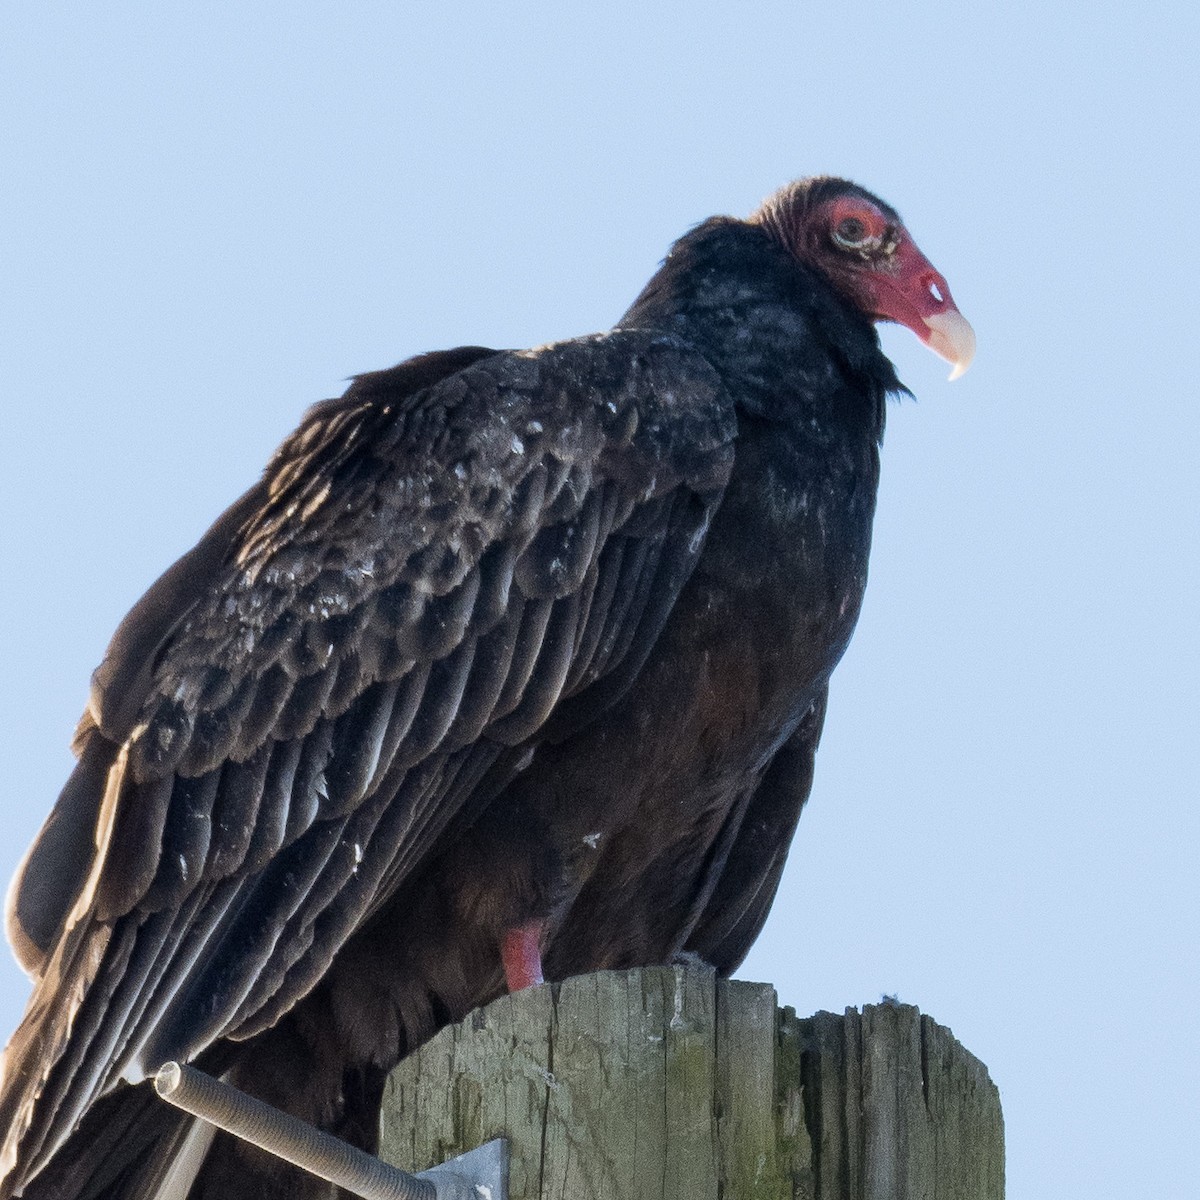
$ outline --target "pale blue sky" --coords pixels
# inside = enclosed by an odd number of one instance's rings
[[[836,677],[815,788],[773,916],[741,976],[771,980],[797,1010],[838,1009],[897,993],[946,1024],[989,1065],[1006,1105],[1010,1197],[1194,1198],[1200,1177],[1197,994],[1199,703],[1196,335],[1197,13],[1191,4],[610,3],[603,6],[199,3],[76,5],[14,0],[0,52],[0,315],[3,447],[0,616],[0,870],[7,877],[69,771],[68,740],[109,633],[142,590],[250,480],[308,403],[341,391],[347,375],[462,341],[517,347],[605,327],[624,310],[677,234],[712,212],[746,213],[777,184],[814,171],[850,175],[897,206],[979,332],[977,363],[959,383],[904,330],[886,330],[885,342],[919,401],[891,407],[869,598],[855,641]],[[14,1026],[27,988],[9,960],[0,961],[0,1025]]]

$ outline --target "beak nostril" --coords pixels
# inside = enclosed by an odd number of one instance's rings
[[[944,303],[944,297],[936,281],[931,281],[929,284],[929,290],[934,299],[939,303]]]

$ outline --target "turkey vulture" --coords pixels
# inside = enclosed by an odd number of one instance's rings
[[[962,373],[974,351],[973,333],[893,209],[857,185],[824,176],[785,186],[748,219],[712,218],[685,235],[612,331],[517,352],[463,346],[357,377],[343,396],[312,408],[251,489],[141,599],[115,633],[74,739],[78,763],[9,892],[8,932],[36,990],[4,1057],[0,1194],[68,1200],[159,1196],[297,1198],[327,1189],[221,1135],[214,1139],[153,1097],[145,1077],[167,1058],[189,1061],[370,1150],[386,1071],[433,1032],[505,990],[590,970],[660,963],[687,952],[731,973],[763,924],[810,781],[830,676],[854,628],[865,585],[886,395],[901,388],[872,323],[900,321]]]

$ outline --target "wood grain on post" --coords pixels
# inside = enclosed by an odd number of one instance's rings
[[[703,968],[681,966],[598,973],[504,997],[440,1034],[395,1070],[385,1095],[380,1156],[406,1170],[422,1170],[498,1135],[511,1140],[510,1200],[1003,1200],[1003,1129],[998,1094],[984,1067],[945,1030],[910,1006],[889,1004],[802,1019],[778,1005],[770,985],[719,980]]]

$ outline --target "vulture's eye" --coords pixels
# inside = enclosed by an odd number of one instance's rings
[[[846,218],[838,225],[838,235],[840,239],[848,243],[853,244],[860,242],[866,237],[866,228],[862,221],[856,218]]]
[[[847,217],[839,221],[833,232],[834,241],[843,248],[857,251],[874,249],[881,244],[882,238],[876,235],[872,235],[866,223],[858,217]]]

